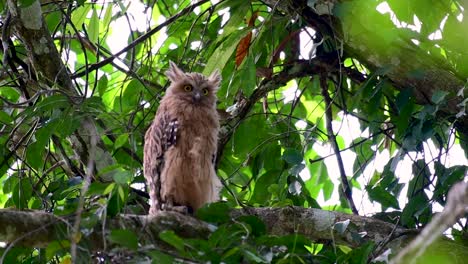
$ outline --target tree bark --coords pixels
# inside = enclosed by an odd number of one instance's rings
[[[377,219],[331,211],[309,208],[291,207],[283,208],[250,208],[246,210],[238,209],[231,211],[230,216],[232,220],[244,215],[254,215],[265,223],[268,234],[279,236],[297,234],[316,242],[325,243],[329,242],[352,247],[357,247],[371,241],[377,244],[400,248],[400,242],[407,240],[414,232]],[[101,224],[95,227],[92,237],[82,238],[91,241],[96,251],[103,248],[105,235],[112,229],[124,229],[132,231],[139,236],[139,242],[143,245],[154,244],[168,248],[165,244],[158,239],[158,234],[165,230],[172,230],[178,235],[184,238],[195,238],[206,239],[215,230],[214,226],[189,216],[170,211],[164,211],[155,216],[141,215],[121,215],[105,221],[105,234],[103,235],[103,228]],[[0,209],[0,241],[12,243],[16,246],[39,247],[44,247],[53,240],[69,239],[74,217],[61,217],[41,211],[20,211],[8,209]],[[336,224],[343,224],[348,227],[340,231]]]

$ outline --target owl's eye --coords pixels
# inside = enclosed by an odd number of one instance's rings
[[[204,95],[208,95],[209,92],[207,88],[203,88],[205,89],[202,89],[202,91]]]
[[[183,87],[186,92],[191,92],[192,90],[192,86],[190,85],[184,85],[184,87]]]

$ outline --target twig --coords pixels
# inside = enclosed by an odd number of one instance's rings
[[[72,263],[77,263],[77,242],[79,239],[80,229],[81,215],[83,211],[85,199],[85,196],[89,188],[93,174],[94,164],[96,149],[96,145],[98,141],[98,135],[96,130],[90,132],[90,144],[88,158],[87,167],[87,171],[86,176],[84,180],[78,205],[76,212],[75,221],[73,228],[71,240],[71,255]]]
[[[335,134],[334,134],[332,126],[332,120],[333,116],[332,111],[332,101],[328,92],[327,77],[326,73],[320,73],[320,83],[322,91],[322,95],[324,98],[325,105],[326,125],[329,140],[334,150],[337,161],[340,174],[342,189],[346,199],[353,214],[358,215],[358,211],[354,203],[352,196],[352,191],[349,184],[344,168],[343,161],[341,155],[341,151],[337,143]]]

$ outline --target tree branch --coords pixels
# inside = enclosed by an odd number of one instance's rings
[[[442,212],[434,217],[428,225],[423,230],[419,236],[415,239],[396,256],[390,263],[392,264],[407,263],[409,264],[414,263],[418,263],[417,259],[422,255],[435,240],[441,236],[444,231],[455,224],[457,220],[464,216],[464,215],[468,210],[468,183],[462,181],[455,184],[448,193],[446,206]]]
[[[320,82],[322,93],[324,100],[325,104],[326,126],[329,140],[334,150],[340,174],[341,183],[343,194],[348,202],[348,204],[354,214],[359,215],[358,211],[354,203],[352,195],[352,190],[349,184],[344,168],[343,161],[341,155],[341,151],[336,140],[336,137],[333,131],[332,122],[333,118],[332,109],[332,101],[328,92],[327,74],[325,73],[320,74],[320,75]]]
[[[279,236],[294,234],[301,235],[310,240],[323,243],[330,242],[353,247],[357,247],[371,241],[377,244],[401,237],[406,240],[406,235],[410,235],[412,231],[407,229],[396,227],[392,224],[371,218],[337,212],[311,208],[291,207],[284,208],[249,208],[248,210],[238,209],[231,211],[230,215],[233,220],[244,215],[255,215],[265,223],[268,234]],[[74,217],[61,218],[51,214],[40,211],[19,211],[3,208],[0,212],[0,240],[9,243],[14,243],[14,246],[39,247],[44,247],[53,240],[68,239]],[[168,248],[158,237],[160,232],[166,230],[172,230],[182,238],[192,238],[207,239],[214,230],[213,226],[189,216],[169,211],[164,211],[154,216],[140,215],[121,215],[109,220],[105,223],[106,233],[110,230],[124,228],[137,234],[141,245],[155,244],[157,246]],[[102,226],[95,226],[95,232],[90,232],[92,237],[83,237],[82,240],[86,240],[92,244],[95,250],[103,249],[103,239],[108,239],[103,234]],[[335,224],[350,221],[347,229],[342,232],[336,231]],[[358,239],[356,237],[364,231],[365,235]],[[389,246],[399,247],[399,244],[390,244]]]

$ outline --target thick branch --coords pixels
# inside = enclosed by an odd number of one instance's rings
[[[380,244],[398,237],[405,237],[409,230],[397,227],[392,224],[371,218],[311,208],[287,207],[285,208],[250,208],[247,212],[243,210],[233,210],[230,216],[234,219],[240,216],[248,214],[255,215],[265,223],[268,234],[280,236],[291,234],[298,234],[317,242],[329,242],[356,247],[370,241]],[[51,214],[40,211],[17,211],[3,208],[0,212],[0,240],[20,246],[35,247],[43,247],[53,240],[69,238],[73,218],[60,218]],[[122,215],[108,221],[105,226],[107,231],[115,229],[127,229],[139,235],[139,243],[143,245],[153,244],[167,248],[167,245],[158,240],[158,234],[165,230],[174,230],[175,233],[184,238],[198,238],[205,239],[214,231],[213,227],[192,217],[173,212],[162,212],[156,216],[136,215]],[[102,226],[97,226],[92,236],[87,238],[96,250],[102,249],[103,243]],[[351,222],[343,233],[337,232],[334,228],[336,224],[347,220]],[[356,239],[357,234],[364,234],[361,239]],[[399,243],[393,246],[399,247]]]

